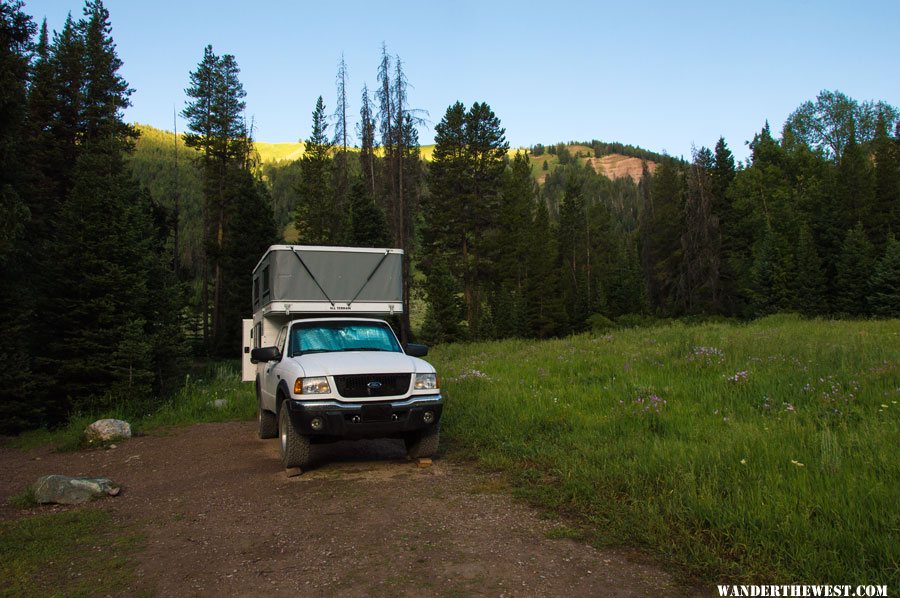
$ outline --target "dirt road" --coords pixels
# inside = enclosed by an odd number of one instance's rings
[[[677,585],[667,572],[628,552],[599,550],[569,539],[550,539],[559,523],[541,518],[539,513],[498,490],[494,479],[439,458],[427,469],[406,460],[402,444],[389,441],[332,444],[320,447],[320,466],[300,476],[287,477],[277,458],[277,441],[258,441],[252,423],[203,424],[129,440],[112,449],[59,454],[44,450],[26,452],[2,447],[0,456],[0,519],[23,516],[6,501],[42,474],[107,476],[124,487],[120,496],[93,503],[110,512],[116,522],[140,531],[146,540],[135,556],[138,575],[126,594],[228,596],[274,595],[313,596],[664,596],[693,594],[693,590]]]

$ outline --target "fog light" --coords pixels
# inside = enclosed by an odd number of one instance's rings
[[[433,423],[435,420],[435,414],[431,411],[426,411],[423,415],[423,419],[424,423],[429,424]]]
[[[313,431],[320,431],[324,428],[324,423],[323,419],[319,417],[316,417],[311,420],[310,425]]]

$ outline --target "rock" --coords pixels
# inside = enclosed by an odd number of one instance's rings
[[[214,408],[219,409],[225,408],[227,405],[227,400],[223,399],[217,399],[213,401],[212,400],[211,404]]]
[[[87,438],[88,442],[107,442],[113,440],[128,438],[132,436],[131,428],[129,423],[121,420],[111,419],[101,419],[89,425],[85,430],[85,434]]]
[[[48,475],[39,478],[33,487],[35,500],[41,504],[53,503],[60,504],[81,504],[96,497],[109,496],[117,496],[121,489],[111,480],[104,478],[76,478],[60,475]]]

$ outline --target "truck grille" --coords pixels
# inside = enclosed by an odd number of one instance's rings
[[[411,382],[412,374],[363,374],[361,375],[352,375],[334,376],[335,384],[340,395],[347,398],[377,397],[402,395],[408,392]]]

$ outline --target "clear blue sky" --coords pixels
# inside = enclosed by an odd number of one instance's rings
[[[712,146],[722,134],[739,159],[747,156],[746,142],[768,120],[776,132],[797,106],[823,89],[840,90],[858,100],[876,99],[900,106],[900,33],[900,0],[881,1],[649,2],[528,1],[380,2],[171,1],[106,0],[125,77],[135,90],[126,120],[172,129],[173,109],[183,109],[189,72],[195,68],[207,43],[217,54],[235,54],[247,94],[247,116],[254,119],[258,141],[294,141],[308,136],[314,102],[321,93],[329,111],[334,108],[336,67],[342,52],[349,67],[352,115],[358,114],[360,89],[365,81],[373,89],[382,41],[405,62],[411,105],[426,111],[431,124],[419,131],[422,144],[433,142],[433,128],[453,101],[487,101],[501,120],[512,147],[572,140],[619,141],[687,157],[693,145]],[[68,12],[80,17],[83,3],[76,0],[26,0],[25,10],[39,23],[46,16],[51,30],[59,30]]]

